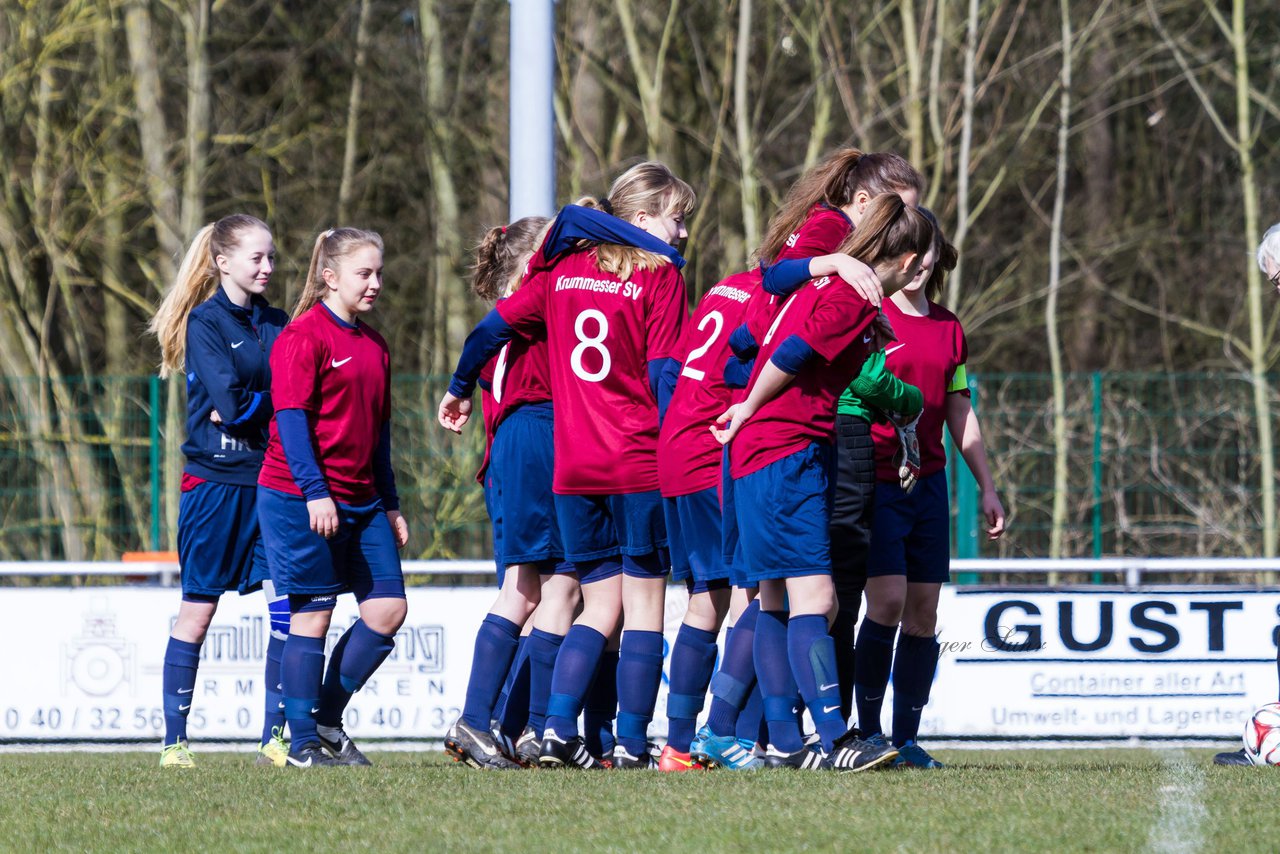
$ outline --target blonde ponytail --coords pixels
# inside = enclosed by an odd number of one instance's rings
[[[220,274],[215,262],[216,256],[226,254],[237,246],[242,232],[255,228],[270,232],[265,223],[255,217],[243,214],[234,214],[202,227],[193,240],[182,261],[175,281],[163,298],[147,329],[156,336],[161,349],[160,377],[166,377],[185,370],[186,334],[190,312],[197,306],[213,296],[220,284]]]
[[[328,291],[322,275],[325,269],[337,269],[339,260],[362,246],[375,246],[379,252],[385,251],[381,236],[375,232],[346,227],[324,231],[316,238],[306,278],[298,300],[292,312],[292,318],[296,319],[323,300]]]

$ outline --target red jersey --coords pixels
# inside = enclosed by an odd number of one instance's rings
[[[797,230],[789,236],[782,250],[772,262],[816,257],[833,253],[842,245],[853,229],[853,224],[843,211],[823,203],[817,203],[810,211],[806,219]],[[772,321],[784,299],[760,289],[756,294],[749,305],[746,317],[749,322],[766,328]],[[736,400],[745,399],[745,393],[738,393]]]
[[[729,336],[744,320],[750,298],[760,289],[761,275],[758,269],[732,275],[711,288],[703,297],[689,322],[678,349],[682,363],[682,368],[661,429],[658,447],[658,472],[662,494],[668,497],[685,496],[720,484],[723,449],[708,429],[733,401],[733,390],[724,383],[724,366],[730,355]]]
[[[288,325],[280,335],[271,354],[271,392],[275,410],[299,409],[306,412],[317,462],[334,500],[348,504],[366,504],[377,496],[372,463],[383,423],[390,419],[390,362],[388,345],[378,333],[359,321],[354,328],[343,324],[321,303]],[[303,495],[293,480],[274,418],[258,484],[293,495]]]
[[[676,357],[687,310],[683,278],[674,264],[664,263],[654,270],[635,272],[627,282],[597,268],[594,249],[564,256],[548,268],[536,257],[522,288],[496,308],[501,317],[521,335],[528,337],[546,328],[552,395],[556,402],[554,493],[604,495],[657,490],[658,407],[648,377],[649,361]]]
[[[885,299],[883,307],[899,340],[886,347],[886,368],[901,380],[920,389],[925,407],[916,428],[921,455],[921,477],[943,471],[946,465],[943,437],[947,394],[953,393],[969,394],[964,367],[967,359],[967,345],[961,324],[954,314],[936,303],[929,302],[929,315],[922,317],[904,314],[891,299]],[[872,424],[872,434],[875,448],[876,476],[879,481],[898,482],[898,475],[894,457],[901,448],[896,429],[890,424]]]
[[[810,211],[806,219],[798,229],[789,236],[783,249],[773,261],[815,257],[833,253],[840,247],[853,229],[853,224],[843,211],[823,203],[817,203]]]
[[[506,416],[522,405],[550,401],[551,395],[546,333],[544,328],[531,332],[531,338],[513,338],[482,369],[480,380],[489,382],[490,390],[482,390],[482,409],[486,438],[485,456],[476,478],[481,484],[488,466],[491,447],[497,429]]]
[[[776,397],[765,404],[740,430],[730,445],[731,476],[740,479],[815,442],[830,442],[834,434],[837,398],[857,375],[873,344],[870,329],[878,311],[843,282],[824,277],[808,282],[786,300],[767,329],[750,328],[761,347],[748,388],[753,387],[764,366],[783,341],[796,334],[817,354]]]

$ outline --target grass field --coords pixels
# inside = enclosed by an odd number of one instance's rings
[[[252,767],[249,753],[200,753],[196,770],[161,772],[155,753],[60,753],[0,755],[0,848],[7,850],[133,850],[666,851],[1115,851],[1276,850],[1270,815],[1280,777],[1269,769],[1212,767],[1210,750],[937,750],[949,768],[933,772],[876,772],[853,775],[790,772],[665,774],[654,772],[475,772],[446,761],[440,753],[370,753],[377,768],[292,771]]]

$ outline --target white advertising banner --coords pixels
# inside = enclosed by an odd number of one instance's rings
[[[1276,698],[1277,593],[1203,588],[1172,591],[1015,591],[948,587],[943,590],[939,619],[940,665],[921,729],[925,737],[1069,738],[1074,737],[1237,738],[1253,708]],[[0,593],[0,685],[0,740],[159,739],[162,731],[161,677],[164,646],[181,595],[173,588],[101,587],[72,589],[10,588]],[[409,591],[409,615],[393,653],[348,709],[347,721],[353,733],[363,737],[440,738],[463,706],[475,633],[495,596],[494,588],[416,588]],[[224,596],[204,647],[189,725],[190,737],[256,739],[261,727],[268,622],[262,595]],[[683,616],[685,593],[672,587],[668,596],[667,649]],[[335,614],[329,645],[356,619],[354,601],[344,596]],[[665,734],[665,677],[652,734]],[[890,723],[890,697],[886,698],[885,725]]]
[[[1174,590],[1000,590],[946,587],[940,604],[938,632],[942,649],[936,681],[922,720],[921,735],[941,736],[1055,738],[1088,737],[1239,738],[1254,708],[1277,698],[1276,640],[1279,593],[1225,588],[1190,588]]]
[[[162,686],[163,654],[181,595],[176,589],[125,587],[89,588],[11,588],[0,591],[0,669],[0,740],[159,739],[163,735]],[[460,713],[465,697],[476,631],[496,596],[495,587],[409,589],[407,621],[398,634],[396,648],[348,708],[346,722],[354,734],[384,738],[441,738]],[[188,727],[191,738],[256,739],[260,733],[265,700],[263,678],[269,623],[262,594],[242,596],[224,595],[204,644]],[[328,639],[329,649],[357,616],[354,598],[340,597]],[[669,642],[683,617],[685,595],[674,589],[669,597]],[[654,732],[665,732],[665,699],[660,700]]]

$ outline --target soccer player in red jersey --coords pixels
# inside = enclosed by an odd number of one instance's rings
[[[556,412],[554,493],[567,558],[576,564],[583,589],[583,610],[564,640],[556,661],[541,758],[543,766],[592,766],[577,730],[577,719],[607,641],[623,611],[624,621],[616,682],[618,693],[618,742],[612,758],[616,768],[648,767],[647,732],[661,678],[666,535],[658,489],[657,444],[659,426],[658,379],[676,351],[687,311],[683,281],[671,244],[687,236],[683,222],[695,199],[692,189],[661,163],[645,162],[616,179],[605,202],[613,214],[647,232],[666,248],[660,253],[605,242],[550,262],[541,251],[531,266],[532,275],[519,292],[496,308],[496,329],[477,328],[467,347],[484,357],[510,335],[546,328]],[[441,424],[459,428],[469,411],[472,359],[465,348],[455,380],[440,407]]]
[[[316,241],[307,278],[291,321],[272,352],[272,391],[276,413],[259,482],[258,509],[272,578],[278,591],[290,597],[291,627],[282,662],[284,704],[292,738],[288,762],[291,767],[370,764],[342,729],[342,715],[348,702],[394,648],[394,638],[407,613],[399,549],[406,544],[409,530],[401,514],[390,459],[390,357],[387,345],[360,317],[372,310],[382,288],[383,244],[378,234],[346,227],[324,231]],[[337,595],[349,591],[356,595],[361,615],[334,646],[325,672],[325,641]]]
[[[195,764],[188,746],[186,726],[193,699],[201,647],[222,593],[234,589],[244,594],[262,587],[267,597],[271,628],[266,657],[266,712],[258,764],[281,765],[287,752],[282,737],[284,723],[278,690],[280,658],[288,630],[288,605],[272,591],[256,513],[256,483],[272,415],[268,355],[289,317],[263,297],[274,268],[275,250],[269,227],[256,217],[234,213],[202,228],[187,251],[174,284],[166,294],[150,326],[161,346],[161,376],[185,371],[187,390],[187,434],[178,523],[178,546],[183,595],[163,659],[164,742],[160,766],[184,768]]]
[[[890,761],[897,753],[884,745],[869,745],[847,732],[841,715],[834,645],[827,628],[836,607],[829,546],[829,482],[836,399],[857,373],[869,352],[876,309],[852,291],[823,277],[803,287],[784,302],[767,328],[749,329],[761,346],[746,400],[730,408],[719,420],[729,428],[713,431],[721,442],[728,442],[746,578],[759,583],[760,612],[754,638],[755,664],[763,696],[771,742],[763,759],[768,766],[862,770]],[[931,242],[932,226],[896,194],[882,194],[869,203],[863,223],[841,248],[874,268],[888,295],[909,282]],[[805,749],[792,704],[796,687],[809,708],[821,740],[821,754]]]
[[[923,189],[923,177],[901,157],[890,152],[866,153],[847,147],[831,154],[794,184],[771,223],[756,257],[770,266],[735,278],[734,287],[752,293],[744,314],[758,325],[767,326],[780,304],[803,282],[826,275],[840,275],[866,300],[879,307],[883,293],[874,271],[856,259],[835,252],[864,217],[871,199],[879,193],[894,192],[914,207]],[[754,768],[748,732],[758,729],[751,721],[738,721],[739,710],[756,692],[752,648],[759,608],[754,602],[754,584],[743,586],[734,571],[738,536],[732,484],[725,459],[721,474],[723,564],[732,576],[734,591],[731,607],[733,621],[720,667],[710,685],[712,701],[707,723],[698,733],[690,751],[703,762],[727,768]],[[744,394],[733,394],[729,381],[741,389],[750,373],[750,362],[728,359],[727,376],[701,380],[695,392],[688,377],[681,377],[669,413],[671,441],[659,451],[675,459],[694,452],[681,447],[711,441],[705,430],[708,420]],[[853,629],[861,602],[862,577],[851,578],[842,555],[834,567],[836,589],[842,610],[832,627],[842,671],[852,655]],[[680,662],[699,657],[681,655],[679,636],[672,653],[672,685],[682,680]],[[707,622],[698,617],[708,606],[691,601],[690,613],[701,630]],[[754,354],[754,341],[740,340],[736,350],[748,361]],[[669,533],[675,543],[681,539],[678,516],[669,522]],[[691,325],[704,324],[701,305]],[[738,319],[726,323],[727,330],[737,330]],[[729,353],[716,350],[715,357],[725,359]],[[845,606],[854,617],[841,619]],[[691,630],[689,635],[696,644],[699,636]],[[745,737],[734,738],[739,729]]]
[[[927,704],[940,650],[935,635],[940,587],[949,578],[950,524],[942,432],[944,423],[982,491],[981,508],[990,541],[1000,538],[1005,529],[1005,512],[995,490],[976,413],[972,410],[966,375],[967,345],[959,319],[931,299],[941,292],[946,271],[955,267],[956,249],[946,242],[935,223],[935,238],[914,280],[884,304],[899,339],[886,349],[886,365],[904,381],[920,388],[925,404],[917,425],[920,456],[920,480],[909,492],[900,485],[897,457],[900,446],[898,432],[889,424],[873,425],[877,487],[867,570],[867,614],[860,628],[856,648],[855,693],[860,731],[871,740],[881,744],[881,706],[891,673],[894,687],[892,739],[899,752],[896,764],[922,769],[942,766],[916,743],[922,708]]]

